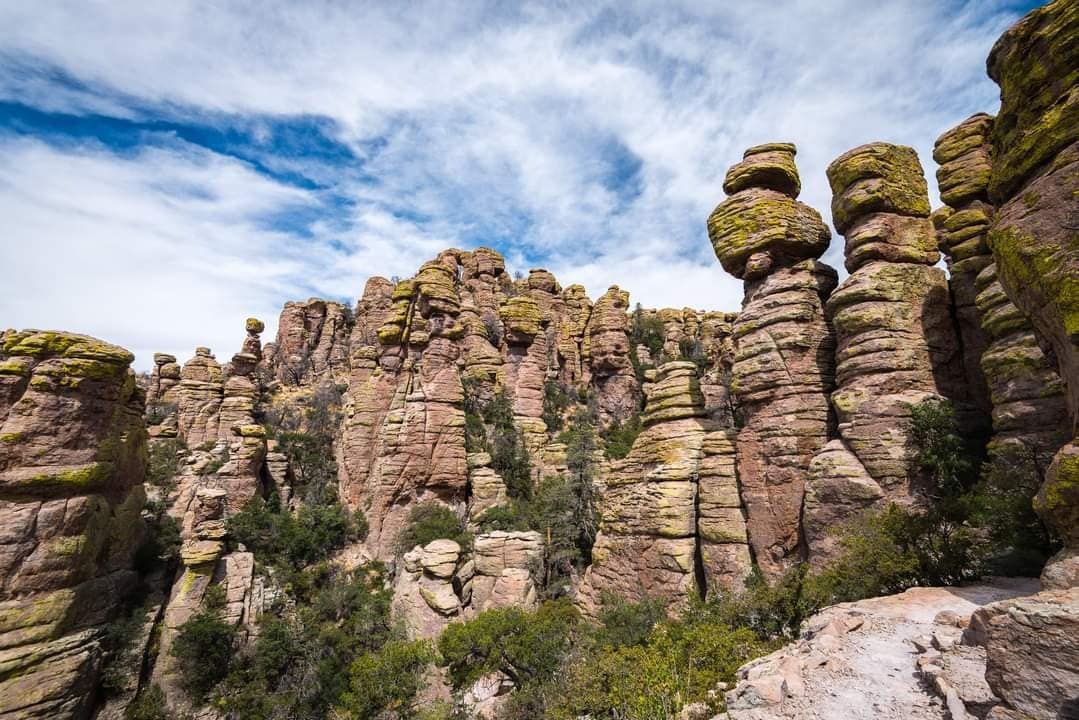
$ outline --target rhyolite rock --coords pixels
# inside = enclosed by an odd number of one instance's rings
[[[305,302],[287,302],[279,319],[276,341],[267,348],[268,361],[274,375],[283,383],[290,385],[313,384],[322,379],[338,382],[347,379],[349,340],[351,329],[349,310],[344,304],[313,298]]]
[[[912,406],[927,400],[952,400],[963,413],[970,404],[962,362],[961,347],[952,318],[950,294],[945,273],[932,265],[939,259],[924,178],[916,153],[910,148],[874,142],[851,150],[835,160],[826,170],[833,192],[833,222],[847,237],[848,278],[828,297],[826,308],[836,335],[835,389],[830,399],[837,418],[837,442],[829,443],[812,462],[805,511],[805,531],[812,561],[825,562],[833,548],[829,529],[865,508],[885,502],[905,504],[918,502],[906,435]]]
[[[725,184],[725,190],[736,192],[718,206],[707,223],[711,242],[724,269],[745,281],[743,306],[731,329],[734,351],[730,385],[741,427],[737,435],[737,477],[747,516],[748,534],[757,564],[768,577],[775,577],[804,556],[800,524],[805,484],[811,459],[827,443],[831,424],[828,395],[833,385],[834,336],[825,318],[824,303],[837,283],[836,271],[816,260],[826,248],[831,234],[815,210],[772,188],[780,186],[768,175],[740,168],[759,156],[751,150],[744,161],[730,170],[743,180]],[[797,178],[793,162],[793,146],[782,146],[790,156],[786,172]],[[770,150],[768,155],[787,154],[785,150]]]
[[[126,350],[88,336],[62,332],[13,329],[0,334],[0,590],[0,656],[4,661],[0,680],[0,715],[13,720],[83,718],[90,712],[102,656],[103,630],[136,583],[131,557],[141,541],[146,437],[142,419],[145,398],[129,368],[134,356]]]
[[[593,561],[578,586],[577,602],[587,614],[596,613],[607,594],[637,600],[656,596],[682,605],[690,596],[704,592],[709,584],[729,589],[739,587],[749,571],[745,522],[737,489],[730,437],[704,417],[704,406],[693,362],[673,361],[659,367],[655,382],[646,386],[645,427],[625,459],[612,461],[604,476],[604,488],[599,503],[600,525],[593,551]],[[695,576],[698,537],[705,535],[709,554],[702,569],[708,573],[703,579]],[[704,484],[704,507],[698,512],[698,494]],[[697,587],[700,579],[707,587]]]
[[[988,74],[1001,86],[1001,107],[992,132],[992,167],[988,194],[998,209],[988,235],[1000,284],[1011,301],[1030,320],[1040,345],[1050,348],[1065,390],[1072,439],[1060,450],[1049,467],[1034,505],[1047,525],[1059,534],[1067,548],[1079,547],[1075,523],[1079,501],[1079,224],[1076,220],[1076,198],[1079,193],[1079,9],[1074,2],[1057,1],[1034,10],[1003,34],[994,46],[987,61]]]

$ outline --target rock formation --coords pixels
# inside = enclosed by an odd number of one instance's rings
[[[1061,380],[1050,357],[1043,353],[1030,321],[1011,301],[998,280],[995,263],[986,238],[996,210],[988,203],[988,187],[991,168],[989,138],[994,118],[978,113],[938,138],[933,157],[942,165],[937,173],[945,206],[934,214],[941,250],[947,255],[967,374],[977,392],[986,383],[992,416],[993,435],[990,444],[991,454],[1019,453],[1022,458],[1032,454],[1040,467],[1047,467],[1052,455],[1066,440],[1066,409]]]
[[[731,388],[742,424],[737,436],[737,473],[748,518],[748,532],[756,563],[768,577],[775,577],[804,554],[799,523],[809,462],[828,440],[830,417],[828,395],[833,385],[833,335],[824,315],[824,302],[838,281],[834,270],[816,260],[827,247],[830,235],[818,212],[796,200],[800,186],[792,144],[776,143],[747,149],[743,161],[729,169],[723,188],[731,196],[717,207],[708,220],[709,237],[724,269],[745,281],[744,307],[733,324],[734,360],[731,372]]]
[[[1074,2],[1057,1],[1031,12],[1002,36],[992,49],[987,64],[989,74],[1001,87],[1001,107],[991,135],[993,163],[989,183],[989,198],[999,208],[988,234],[999,280],[1010,300],[1029,318],[1039,339],[1051,349],[1064,383],[1073,439],[1079,430],[1079,231],[1075,199],[1079,189],[1079,15],[1079,9]],[[1079,441],[1074,439],[1056,454],[1035,504],[1040,514],[1068,548],[1079,548]]]
[[[710,582],[729,588],[738,587],[750,570],[744,517],[737,493],[730,437],[704,418],[704,402],[693,362],[673,361],[659,367],[655,382],[646,386],[645,428],[624,460],[612,461],[604,477],[604,490],[599,505],[601,523],[592,553],[593,560],[578,589],[578,600],[586,612],[596,612],[605,593],[631,599],[658,597],[681,603],[694,593],[703,592]]]
[[[89,713],[102,654],[101,644],[104,627],[136,583],[131,559],[141,540],[146,435],[143,425],[144,396],[128,366],[134,358],[128,351],[84,335],[55,332],[10,330],[0,335],[0,632],[0,716],[13,719],[86,717]]]
[[[929,399],[953,399],[961,413],[966,407],[960,347],[952,321],[950,297],[945,272],[933,266],[939,259],[933,227],[930,221],[926,183],[916,153],[910,148],[874,142],[849,151],[832,162],[826,172],[833,192],[832,211],[835,226],[846,238],[846,267],[851,274],[828,299],[826,309],[836,332],[836,388],[831,399],[838,420],[837,437],[813,460],[805,509],[804,528],[813,561],[824,561],[833,549],[829,530],[855,512],[885,500],[905,504],[917,501],[917,478],[912,478],[907,432],[911,406]]]
[[[277,339],[267,350],[276,378],[286,385],[316,384],[324,379],[335,383],[342,380],[348,375],[348,341],[351,321],[348,307],[340,303],[313,298],[305,302],[286,302],[279,320]]]

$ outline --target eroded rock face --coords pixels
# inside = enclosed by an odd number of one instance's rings
[[[993,434],[989,445],[991,456],[1016,453],[1021,457],[1034,456],[1039,467],[1047,467],[1054,453],[1067,439],[1067,413],[1061,380],[1051,359],[1043,353],[1030,321],[1011,301],[997,278],[997,269],[986,238],[996,210],[987,202],[991,166],[989,141],[994,118],[978,113],[941,136],[937,142],[933,157],[942,165],[937,173],[942,199],[949,204],[934,215],[942,250],[948,257],[953,295],[963,347],[965,368],[978,397],[985,382],[990,402]],[[982,373],[972,372],[976,361]]]
[[[724,189],[735,194],[720,204],[709,219],[709,234],[717,256],[727,271],[746,281],[742,312],[733,323],[734,360],[731,370],[731,387],[742,424],[737,437],[737,473],[748,518],[749,537],[757,563],[767,576],[774,577],[803,556],[800,521],[806,478],[812,458],[828,440],[830,421],[828,395],[833,385],[834,336],[825,318],[824,303],[838,281],[835,270],[815,260],[826,248],[830,235],[818,212],[795,200],[799,186],[792,145],[778,144],[749,149],[743,162],[730,169]]]
[[[990,391],[982,368],[981,359],[989,345],[990,339],[982,326],[980,314],[976,304],[978,274],[992,263],[992,256],[988,246],[986,236],[994,211],[988,200],[987,188],[991,166],[988,138],[993,124],[993,117],[979,112],[940,136],[936,142],[932,156],[940,166],[936,172],[941,199],[947,205],[933,214],[940,249],[947,259],[950,276],[949,280],[963,354],[963,366],[969,380],[972,401],[984,417],[991,411]]]
[[[989,74],[1001,87],[1001,108],[991,135],[993,163],[988,195],[999,208],[989,233],[998,279],[1009,299],[1029,318],[1040,341],[1050,347],[1065,388],[1072,440],[1056,455],[1035,505],[1041,515],[1068,547],[1079,547],[1075,523],[1079,501],[1079,383],[1079,244],[1075,197],[1079,191],[1079,31],[1079,8],[1071,2],[1052,2],[1032,12],[1002,35],[994,47],[987,62]]]
[[[846,237],[847,267],[851,274],[828,299],[826,307],[836,332],[836,389],[830,398],[837,417],[839,442],[830,444],[814,459],[806,502],[805,531],[813,560],[824,561],[832,548],[826,530],[849,514],[882,501],[914,503],[917,489],[912,480],[907,434],[911,406],[929,399],[950,399],[962,414],[968,407],[959,341],[952,321],[950,295],[944,271],[931,266],[939,259],[922,168],[913,149],[876,142],[854,149],[837,158],[827,169],[833,193],[833,221]]]
[[[601,521],[593,551],[593,564],[587,569],[578,590],[578,602],[586,612],[593,613],[600,607],[604,593],[635,600],[658,596],[681,604],[693,593],[703,592],[710,580],[725,587],[739,586],[748,571],[745,522],[737,495],[729,436],[704,418],[704,403],[693,362],[675,361],[660,366],[655,382],[646,387],[645,428],[624,460],[612,461],[605,476],[604,490],[598,506]],[[699,534],[707,535],[708,559],[698,566],[697,543]],[[699,484],[704,482],[708,499],[700,516],[697,512]]]
[[[137,580],[131,568],[132,554],[141,541],[146,436],[142,419],[144,397],[128,367],[134,357],[126,350],[83,335],[29,330],[0,334],[0,632],[0,650],[5,662],[0,682],[0,714],[7,718],[82,718],[88,714],[101,658],[102,629]]]
[[[267,348],[268,360],[277,379],[287,385],[316,385],[320,380],[343,381],[348,376],[349,338],[351,330],[351,319],[348,307],[339,303],[313,298],[305,302],[286,302],[279,320],[277,338],[274,344]]]

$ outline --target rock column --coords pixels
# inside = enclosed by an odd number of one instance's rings
[[[832,209],[834,225],[846,237],[846,267],[851,273],[826,304],[836,332],[836,384],[831,400],[838,419],[838,438],[814,459],[805,511],[805,531],[814,560],[825,560],[832,548],[829,530],[857,511],[884,500],[906,503],[914,502],[916,489],[912,484],[907,430],[913,405],[929,399],[955,398],[963,384],[960,349],[952,318],[946,274],[934,265],[939,259],[923,171],[914,149],[877,142],[853,149],[836,159],[827,170],[833,194]]]
[[[828,440],[830,421],[828,396],[833,384],[833,334],[825,319],[824,302],[838,281],[835,269],[816,261],[829,244],[830,233],[816,210],[796,200],[800,187],[793,144],[779,143],[749,148],[742,161],[728,170],[723,189],[731,196],[717,207],[708,220],[709,235],[718,258],[726,271],[746,281],[743,308],[732,326],[735,352],[730,385],[742,426],[737,435],[737,473],[748,518],[748,534],[756,562],[766,576],[774,578],[804,555],[800,524],[805,482],[810,461]]]

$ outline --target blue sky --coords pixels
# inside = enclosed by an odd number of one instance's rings
[[[594,297],[616,282],[646,305],[736,310],[741,302],[741,284],[723,273],[706,238],[705,218],[722,198],[721,177],[747,146],[769,141],[796,141],[805,201],[828,215],[827,163],[848,148],[878,139],[918,148],[936,201],[931,146],[938,134],[976,111],[996,111],[997,87],[985,76],[984,59],[997,36],[1034,3],[834,0],[759,2],[570,3],[178,2],[163,3],[0,0],[0,264],[7,271],[0,292],[0,325],[84,331],[133,349],[143,369],[156,349],[188,357],[196,345],[211,345],[222,360],[238,349],[249,314],[266,319],[271,340],[282,303],[317,295],[353,302],[370,275],[408,275],[444,247],[494,246],[505,254],[511,270],[547,267],[565,284],[581,281]],[[841,237],[824,258],[841,267]]]

